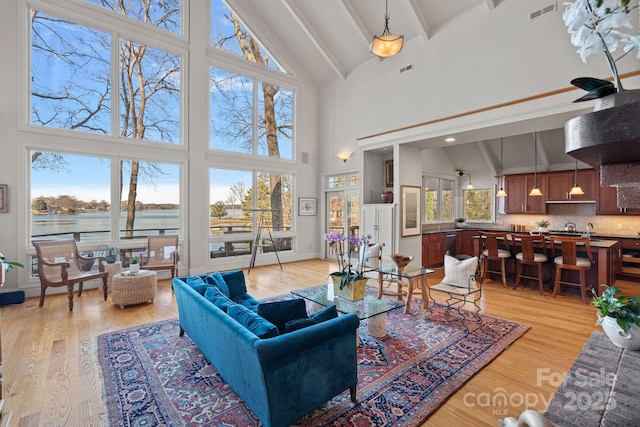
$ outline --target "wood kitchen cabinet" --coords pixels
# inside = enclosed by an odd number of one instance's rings
[[[510,214],[530,213],[533,214],[542,214],[546,213],[545,195],[547,192],[547,177],[542,174],[537,174],[537,185],[544,196],[529,196],[529,193],[534,186],[536,179],[535,174],[518,174],[516,175],[509,175],[505,176],[505,189],[508,195],[505,204],[505,213]]]
[[[474,250],[473,238],[480,235],[480,231],[474,230],[462,230],[462,247],[459,253],[473,256]]]
[[[640,277],[640,239],[624,238],[620,239],[621,245],[620,270],[618,273],[629,276]]]
[[[586,201],[595,201],[597,197],[598,183],[597,172],[593,169],[578,170],[577,177],[578,185],[583,189],[584,195],[570,195],[569,193],[575,182],[575,171],[569,171],[553,172],[546,174],[548,192],[545,194],[546,201],[555,202]]]
[[[446,233],[442,232],[443,233],[438,233],[422,234],[422,265],[425,267],[435,267],[443,265],[444,259],[444,255],[446,251]]]

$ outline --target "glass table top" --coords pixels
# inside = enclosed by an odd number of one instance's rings
[[[322,307],[326,307],[335,305],[338,312],[342,314],[353,313],[357,315],[360,320],[365,320],[374,316],[379,315],[404,306],[403,302],[386,298],[380,299],[377,298],[377,288],[371,286],[367,286],[367,292],[363,300],[356,301],[352,301],[339,297],[333,295],[333,286],[325,284],[307,288],[291,291],[292,294],[305,299]]]
[[[434,270],[429,269],[422,267],[417,267],[409,266],[405,267],[401,273],[398,270],[397,266],[395,264],[383,266],[379,268],[375,268],[374,271],[385,274],[411,279],[424,275],[426,275],[434,272]]]

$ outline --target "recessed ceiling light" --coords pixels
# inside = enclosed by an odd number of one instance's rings
[[[454,142],[457,140],[453,137],[447,137],[446,139],[445,137],[445,142]]]

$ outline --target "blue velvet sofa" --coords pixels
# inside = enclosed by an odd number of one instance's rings
[[[208,297],[215,292],[208,287],[229,287],[220,291],[228,294],[233,303],[257,312],[259,303],[246,292],[243,271],[216,273],[218,281],[212,284],[211,275],[172,278],[172,282],[179,314],[180,336],[186,333],[218,371],[222,377],[245,402],[266,427],[283,427],[289,425],[335,396],[349,389],[351,394],[351,400],[355,402],[357,379],[356,336],[359,320],[354,314],[340,316],[290,332],[277,334],[268,338],[260,338],[208,299],[202,293],[204,288]],[[223,277],[225,283],[220,284],[219,275]],[[206,282],[205,287],[197,283]],[[224,307],[231,313],[231,308]]]

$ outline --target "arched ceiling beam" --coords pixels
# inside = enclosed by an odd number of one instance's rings
[[[287,8],[296,22],[306,34],[322,55],[327,61],[339,77],[346,80],[346,70],[333,54],[302,12],[293,2],[293,0],[281,0],[282,2]]]
[[[421,8],[418,0],[409,0],[409,4],[412,9],[414,13],[413,15],[418,22],[420,29],[420,33],[425,41],[429,39],[430,35],[430,27],[424,14]]]

